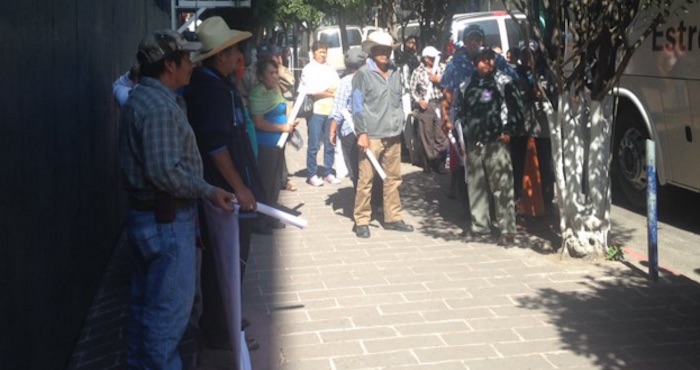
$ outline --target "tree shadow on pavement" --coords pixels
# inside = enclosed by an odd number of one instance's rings
[[[460,205],[458,201],[447,198],[449,174],[440,174],[417,172],[411,172],[403,175],[403,182],[400,189],[403,210],[420,220],[418,225],[414,225],[417,231],[435,238],[450,241],[462,239],[462,233],[465,229],[469,218],[465,209]]]
[[[696,369],[700,364],[700,316],[696,314],[700,309],[700,285],[684,276],[673,276],[658,283],[651,282],[635,270],[611,267],[606,267],[592,275],[573,275],[561,284],[569,284],[569,289],[553,289],[549,287],[536,290],[536,294],[514,298],[519,307],[543,315],[543,319],[549,328],[514,329],[526,340],[537,340],[550,351],[543,354],[555,367],[590,366],[601,369]]]

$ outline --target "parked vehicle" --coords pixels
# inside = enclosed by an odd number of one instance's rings
[[[312,43],[308,45],[305,51],[308,56],[307,63],[312,57],[311,47],[314,40],[324,41],[329,44],[327,61],[332,65],[340,72],[343,72],[345,69],[342,40],[340,36],[340,30],[339,26],[327,26],[318,28],[314,34]],[[347,25],[346,30],[348,49],[361,47],[361,43],[366,39],[369,34],[377,30],[377,27],[367,26],[362,27],[354,25]]]
[[[517,24],[506,11],[493,11],[491,12],[481,12],[457,14],[453,16],[451,28],[451,39],[455,44],[462,40],[464,30],[470,25],[475,24],[481,26],[485,33],[485,40],[484,44],[492,47],[500,47],[504,53],[513,47],[517,47],[519,42],[524,39],[520,25],[527,22],[523,14],[516,14]]]
[[[668,184],[700,192],[700,168],[697,161],[700,155],[700,72],[697,68],[700,64],[700,37],[693,31],[700,28],[700,5],[696,2],[687,5],[688,11],[675,14],[646,39],[633,56],[624,72],[618,87],[613,91],[618,103],[613,132],[612,167],[613,180],[618,186],[625,198],[636,207],[644,207],[647,182],[645,144],[646,139],[654,140],[656,148],[656,161],[658,181],[661,185]]]

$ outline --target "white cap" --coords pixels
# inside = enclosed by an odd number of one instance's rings
[[[435,47],[431,46],[428,46],[424,48],[421,55],[424,57],[430,57],[434,58],[441,54],[440,53]]]

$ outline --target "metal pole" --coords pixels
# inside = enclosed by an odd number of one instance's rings
[[[649,263],[648,272],[654,282],[658,281],[659,272],[658,263],[658,240],[657,209],[657,187],[655,161],[655,145],[654,141],[647,139],[646,144],[647,185],[647,225],[648,247],[648,259]]]

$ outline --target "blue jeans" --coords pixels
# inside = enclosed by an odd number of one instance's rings
[[[135,269],[131,280],[130,318],[127,345],[127,361],[129,369],[151,369],[178,370],[182,368],[182,362],[177,350],[178,344],[185,331],[193,305],[196,274],[195,217],[195,206],[177,209],[175,222],[168,224],[156,223],[154,213],[129,209],[127,217],[127,235],[130,247],[133,248]]]
[[[323,176],[333,174],[334,154],[334,146],[330,145],[329,135],[330,121],[329,117],[325,115],[313,114],[308,123],[308,138],[307,161],[307,179],[317,175],[317,154],[320,148],[321,142],[323,139],[324,147],[324,163],[325,171]]]

